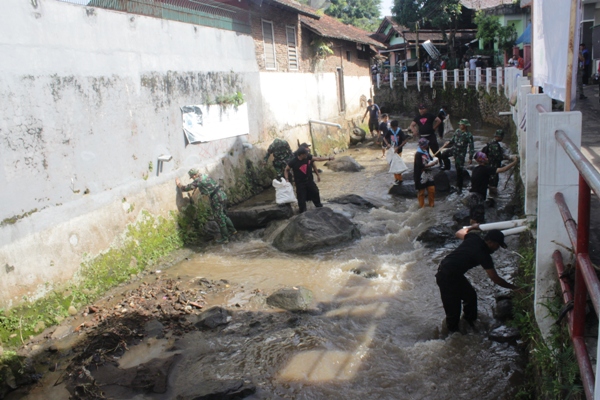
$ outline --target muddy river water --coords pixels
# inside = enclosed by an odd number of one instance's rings
[[[430,226],[453,226],[453,214],[464,207],[458,194],[436,199],[435,208],[418,209],[417,199],[395,198],[387,193],[394,179],[387,171],[387,164],[377,147],[366,145],[343,153],[354,158],[366,169],[357,173],[332,172],[323,166],[319,186],[323,202],[345,194],[356,194],[376,201],[382,207],[370,209],[345,208],[360,229],[361,239],[346,245],[308,255],[291,255],[280,252],[265,240],[262,231],[240,233],[237,239],[226,245],[213,245],[165,271],[166,275],[187,280],[204,277],[210,280],[224,279],[240,289],[224,293],[219,300],[222,305],[261,321],[258,331],[245,330],[244,321],[233,320],[227,327],[211,335],[193,332],[180,339],[149,339],[129,350],[120,361],[121,368],[134,366],[156,357],[164,357],[175,352],[180,355],[169,376],[170,390],[163,394],[139,394],[134,397],[112,397],[145,399],[193,398],[194,386],[209,381],[241,379],[255,386],[257,391],[247,399],[514,399],[522,369],[522,360],[516,345],[490,341],[485,333],[455,334],[440,340],[436,334],[444,315],[434,276],[439,261],[459,243],[454,240],[439,248],[427,248],[415,238]],[[315,311],[297,315],[267,307],[265,297],[281,287],[302,286],[311,290],[315,298]],[[479,266],[467,273],[478,293],[480,319],[487,325],[493,325],[494,297],[505,290],[493,284]],[[515,253],[501,249],[493,256],[500,275],[512,282],[517,258]],[[492,128],[474,130],[477,150],[490,139]],[[403,156],[411,170],[416,145],[413,140],[406,146]],[[354,274],[351,270],[366,266],[380,274],[370,279]],[[498,208],[509,201],[513,187],[511,183],[498,197]],[[506,239],[510,249],[517,250],[517,237]],[[503,189],[507,174],[503,174],[499,187]],[[275,327],[268,327],[269,313]],[[275,197],[271,191],[261,197]]]

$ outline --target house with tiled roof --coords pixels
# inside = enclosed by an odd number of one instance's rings
[[[372,37],[384,43],[387,48],[379,52],[388,57],[392,66],[397,64],[401,60],[417,59],[417,46],[421,46],[428,40],[445,54],[447,43],[441,30],[424,29],[420,29],[418,33],[413,31],[406,27],[398,24],[391,16],[385,16],[376,32]],[[458,47],[475,39],[476,33],[476,29],[461,29],[456,31],[455,42],[455,46]]]
[[[261,129],[266,132],[298,136],[299,131],[307,142],[312,139],[316,149],[322,153],[332,146],[339,147],[344,138],[337,137],[344,131],[333,130],[322,136],[333,138],[329,144],[314,142],[319,135],[314,133],[321,127],[314,124],[308,129],[308,120],[317,120],[339,124],[344,127],[352,126],[364,112],[367,98],[372,97],[370,59],[378,54],[378,50],[385,48],[384,44],[371,37],[371,33],[343,23],[294,0],[248,0],[250,17],[250,28],[259,71],[259,83],[261,90],[262,114]]]

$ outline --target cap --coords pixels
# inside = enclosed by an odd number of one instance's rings
[[[471,125],[468,119],[462,119],[459,121],[459,125],[471,126]]]
[[[418,109],[427,109],[427,107],[424,103],[420,103],[422,104],[419,104]]]
[[[199,174],[199,170],[194,168],[188,171],[188,175],[191,177],[195,176],[195,175]]]
[[[303,147],[306,148],[311,147],[311,145],[305,142],[301,144],[300,143],[299,147]]]
[[[488,160],[488,158],[486,154],[482,152],[478,152],[475,154],[475,158],[478,162],[479,161],[483,162]]]
[[[420,140],[419,138],[418,145],[420,147],[425,147],[429,145],[429,140],[425,139],[426,138],[421,138]]]
[[[297,151],[296,152],[297,156],[298,155],[308,154],[308,149],[305,147],[301,147],[303,146],[299,147]]]
[[[368,103],[372,103],[372,99],[368,99],[367,101]]]
[[[494,136],[497,137],[502,137],[503,139],[504,135],[504,131],[502,129],[498,129],[498,131],[497,129]]]
[[[493,229],[488,232],[485,237],[484,240],[489,240],[497,243],[503,248],[507,248],[507,246],[504,241],[504,235],[501,231],[497,229]]]

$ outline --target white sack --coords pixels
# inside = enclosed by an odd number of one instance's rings
[[[392,162],[393,158],[393,157],[396,153],[395,154],[395,150],[393,146],[391,146],[386,152],[386,159],[389,165]]]
[[[283,178],[282,177],[280,181],[275,178],[272,182],[273,187],[275,187],[276,191],[276,204],[282,204],[293,203],[297,201],[294,192],[293,188],[290,182],[288,182]]]
[[[397,154],[393,154],[393,158],[390,166],[389,173],[396,174],[401,174],[408,170],[408,168],[401,157]]]

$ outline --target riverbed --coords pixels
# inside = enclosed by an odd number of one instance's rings
[[[388,194],[394,180],[378,146],[366,143],[340,154],[351,156],[366,169],[356,173],[334,172],[318,162],[322,171],[319,187],[324,206],[350,215],[361,231],[361,238],[349,244],[301,255],[286,254],[274,249],[263,230],[242,232],[229,244],[207,246],[160,273],[161,279],[178,281],[181,289],[192,287],[202,278],[209,282],[222,282],[222,288],[207,298],[207,306],[220,305],[232,311],[229,324],[208,331],[192,330],[174,336],[167,330],[156,337],[145,336],[113,360],[117,369],[133,369],[153,360],[170,359],[164,391],[141,390],[113,383],[102,388],[107,398],[138,399],[200,399],[205,386],[242,384],[240,392],[249,399],[512,399],[518,389],[523,367],[518,343],[499,343],[488,338],[486,331],[501,324],[493,318],[496,295],[509,292],[491,283],[482,268],[477,267],[466,274],[478,293],[479,313],[483,331],[440,337],[439,331],[444,315],[434,276],[440,260],[459,243],[455,240],[429,248],[415,238],[433,225],[448,229],[456,224],[452,215],[465,208],[461,200],[467,195],[454,193],[436,200],[435,208],[419,209],[416,198],[398,198]],[[268,295],[281,288],[300,286],[314,292],[314,307],[306,313],[293,313],[268,307],[265,300]],[[508,237],[509,250],[499,250],[493,257],[499,274],[511,282],[516,271],[518,237]],[[370,209],[327,203],[331,199],[348,194],[355,194],[369,199],[379,207]],[[46,377],[28,396],[15,398],[56,398],[67,391],[52,386]],[[477,150],[491,139],[494,128],[474,129]],[[496,208],[501,208],[511,200],[514,187],[510,182],[496,198]],[[411,171],[416,144],[414,140],[405,147],[403,157]],[[358,268],[366,268],[376,273],[374,277],[366,277],[353,273]],[[248,203],[253,204],[275,196],[268,191]],[[499,188],[504,188],[508,173],[501,176]]]

